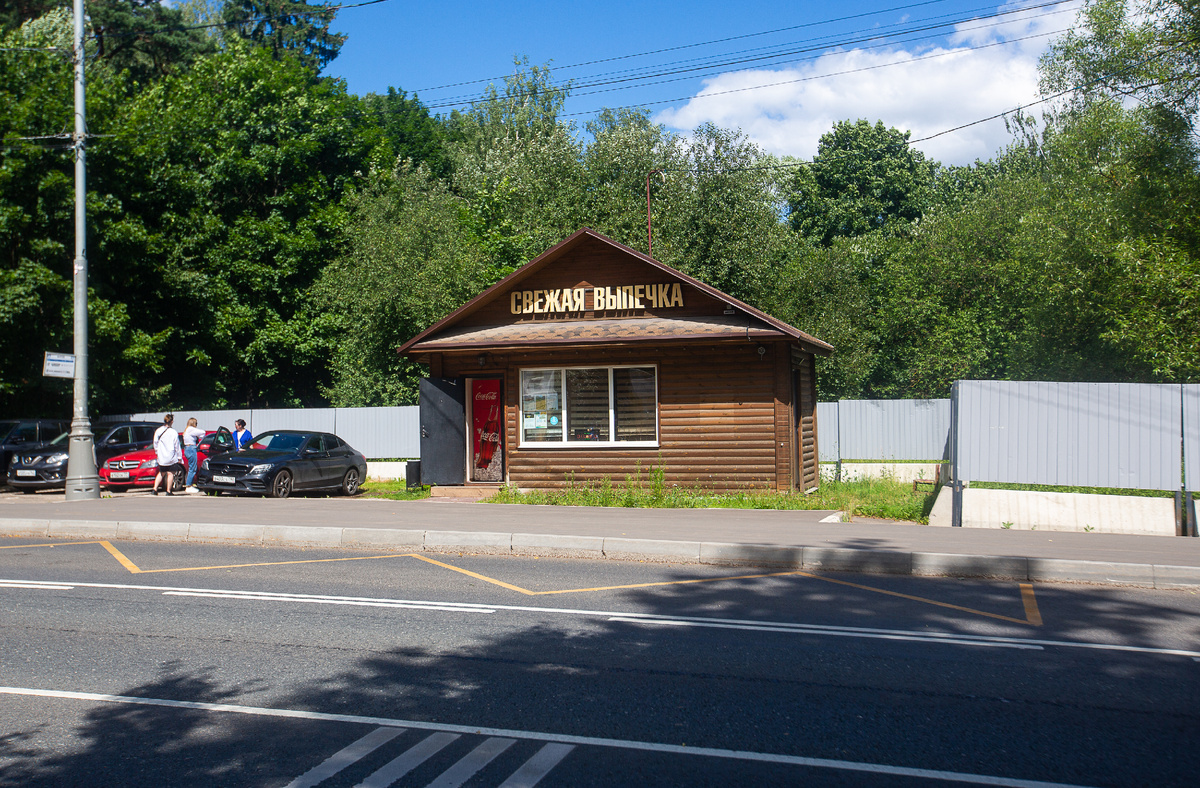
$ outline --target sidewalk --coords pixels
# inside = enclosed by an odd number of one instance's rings
[[[1200,538],[945,528],[869,520],[830,522],[835,512],[714,509],[694,510],[528,506],[428,501],[401,502],[375,499],[317,498],[269,499],[196,496],[126,496],[68,503],[58,496],[0,496],[0,537],[92,539],[143,539],[234,544],[483,553],[777,567],[812,570],[1120,584],[1156,588],[1200,588]]]

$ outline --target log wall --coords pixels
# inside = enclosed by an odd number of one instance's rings
[[[445,377],[502,375],[504,379],[506,482],[522,488],[559,488],[569,481],[595,483],[607,478],[616,483],[640,471],[645,484],[652,467],[663,464],[666,484],[724,491],[748,489],[792,489],[800,475],[808,488],[816,485],[815,442],[815,403],[810,417],[794,417],[793,345],[787,342],[767,343],[765,357],[757,353],[758,344],[741,341],[700,346],[682,345],[611,347],[600,349],[524,352],[489,351],[486,367],[479,367],[476,354],[442,354],[442,373]],[[519,443],[519,377],[521,368],[652,364],[658,367],[659,448],[582,447],[521,447]],[[799,436],[811,435],[811,448],[795,445]],[[811,356],[796,350],[811,369]],[[803,474],[796,470],[802,456]]]

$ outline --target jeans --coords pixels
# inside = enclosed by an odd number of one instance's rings
[[[187,460],[187,473],[186,486],[192,486],[197,469],[197,450],[196,446],[184,446],[184,453]]]

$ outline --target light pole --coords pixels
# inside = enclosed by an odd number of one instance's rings
[[[86,133],[84,55],[84,17],[83,0],[74,0],[74,60],[75,68],[73,149],[75,157],[76,235],[76,253],[73,270],[74,298],[74,343],[75,367],[73,405],[65,495],[67,500],[99,499],[99,482],[95,460],[92,434],[87,405],[88,389],[88,322],[86,232],[86,158],[85,149]]]

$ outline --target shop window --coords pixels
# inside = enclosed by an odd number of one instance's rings
[[[600,367],[539,370],[521,370],[521,436],[523,444],[586,445],[640,444],[657,445],[657,406],[656,369],[652,367]]]

